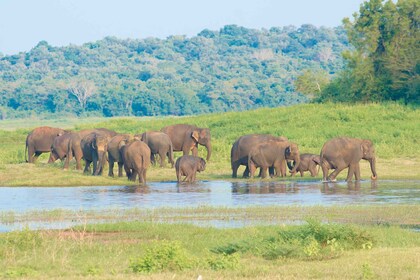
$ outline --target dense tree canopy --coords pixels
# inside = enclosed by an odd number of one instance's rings
[[[416,0],[403,0],[393,1],[371,0],[363,3],[360,7],[359,13],[355,13],[353,22],[346,18],[343,23],[348,34],[349,41],[355,49],[344,53],[346,67],[329,85],[322,93],[320,99],[322,101],[328,100],[346,102],[363,102],[393,100],[401,101],[405,103],[420,104],[420,2]]]
[[[328,28],[303,25],[299,28],[292,26],[259,30],[251,29],[229,24],[218,31],[205,29],[195,37],[171,36],[164,40],[155,38],[121,40],[113,37],[107,37],[99,41],[87,43],[81,46],[71,45],[63,47],[55,47],[42,40],[31,51],[0,57],[0,118],[6,118],[53,114],[118,116],[127,115],[145,116],[160,115],[181,115],[234,110],[245,110],[260,107],[283,106],[308,101],[307,97],[295,91],[294,81],[298,75],[309,69],[315,73],[322,72],[332,75],[343,68],[342,52],[349,49],[346,32],[342,27]],[[391,69],[398,71],[398,64]]]

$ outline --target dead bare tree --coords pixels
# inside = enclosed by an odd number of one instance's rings
[[[96,87],[93,81],[87,80],[78,80],[70,83],[70,87],[67,88],[68,92],[76,97],[83,111],[85,110],[87,102],[89,98],[96,94]]]

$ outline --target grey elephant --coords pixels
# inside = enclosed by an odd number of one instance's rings
[[[232,177],[236,179],[238,169],[242,164],[246,167],[242,177],[248,177],[249,175],[248,161],[248,157],[250,150],[260,144],[266,143],[269,141],[277,141],[279,142],[288,141],[287,137],[281,136],[275,136],[268,134],[248,134],[250,135],[245,135],[238,138],[233,144],[231,150],[231,159]],[[273,171],[270,172],[272,175]]]
[[[181,181],[182,176],[186,176],[185,177],[183,181],[190,182],[194,182],[196,179],[196,173],[204,171],[206,167],[206,161],[202,158],[195,156],[188,155],[184,155],[177,159],[176,164],[175,162],[175,167],[177,179],[178,182],[182,182]]]
[[[81,161],[83,154],[80,145],[81,138],[78,132],[71,132],[56,137],[51,148],[50,158],[49,158],[48,162],[51,163],[55,162],[57,159],[64,160],[64,165],[63,169],[68,169],[70,161],[74,155],[76,161],[76,170],[82,170]],[[75,145],[72,143],[77,143],[78,141],[79,145]]]
[[[303,177],[304,172],[309,171],[312,177],[315,177],[317,174],[318,176],[319,168],[316,167],[320,165],[320,156],[315,154],[303,153],[305,154],[300,154],[300,162],[296,169],[295,173],[291,171],[291,176],[293,176],[298,172],[300,172],[301,177]],[[287,163],[289,170],[293,170],[293,166],[296,166],[296,162],[293,162],[293,165],[291,163],[289,160]]]
[[[274,177],[281,176],[286,176],[286,161],[289,160],[297,162],[293,167],[292,172],[296,172],[296,169],[300,162],[300,157],[299,150],[297,144],[286,141],[269,141],[266,143],[262,143],[251,149],[248,156],[248,164],[250,172],[250,178],[254,177],[254,174],[257,167],[261,168],[261,178],[265,178],[267,175],[267,171],[269,167],[273,167],[275,169],[275,173],[271,175]]]
[[[103,167],[105,163],[106,159],[107,146],[109,141],[112,137],[111,134],[105,131],[100,131],[96,130],[88,134],[81,139],[80,145],[83,153],[83,157],[85,161],[85,167],[84,172],[89,172],[90,164],[93,163],[93,175],[102,175]]]
[[[168,161],[171,165],[171,167],[174,167],[173,147],[172,142],[170,138],[166,133],[158,131],[149,131],[141,134],[141,140],[147,144],[151,150],[151,159],[152,163],[155,163],[155,155],[159,154],[160,160],[160,167],[164,167],[165,163],[165,158],[168,157]]]
[[[366,139],[362,139],[345,137],[340,137],[338,138],[334,138],[326,142],[323,146],[320,155],[321,166],[323,173],[323,182],[331,181],[335,181],[337,176],[343,169],[348,168],[348,173],[346,181],[351,181],[354,175],[356,180],[361,180],[359,163],[361,159],[369,161],[372,174],[371,179],[377,180],[375,150],[372,141]],[[327,172],[331,169],[335,169],[329,176]]]
[[[58,136],[65,134],[67,131],[63,129],[45,126],[41,126],[43,127],[38,127],[32,130],[28,135],[26,139],[25,154],[25,161],[30,163],[34,163],[39,156],[43,153],[51,152],[51,146],[53,145],[54,139]]]
[[[108,143],[107,147],[108,157],[109,169],[108,176],[113,177],[115,176],[113,172],[115,161],[118,165],[118,177],[122,177],[123,175],[122,168],[123,170],[123,159],[121,153],[121,148],[120,143],[123,141],[128,142],[134,139],[133,135],[127,134],[118,134],[113,137],[112,137]]]
[[[135,181],[138,174],[139,178],[139,184],[146,184],[146,175],[147,169],[150,165],[150,161],[151,153],[150,149],[147,144],[141,141],[137,140],[133,140],[128,142],[123,140],[119,144],[126,174],[129,180]]]
[[[167,134],[171,140],[173,147],[173,151],[182,151],[184,155],[188,155],[192,150],[192,155],[197,156],[198,154],[198,144],[205,146],[207,150],[207,161],[210,159],[212,150],[211,141],[211,136],[209,128],[200,128],[196,126],[192,125],[184,124],[177,124],[162,128],[161,131]]]

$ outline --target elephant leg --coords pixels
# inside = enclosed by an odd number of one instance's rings
[[[87,160],[86,158],[85,160],[85,164],[84,173],[88,173],[90,168],[91,161]]]
[[[261,178],[264,179],[268,176],[267,175],[268,167],[263,166],[265,167],[260,167],[261,169]]]
[[[123,172],[122,171],[123,167],[123,163],[122,162],[118,162],[118,177],[123,177]]]
[[[330,168],[328,163],[326,162],[322,162],[321,165],[322,170],[323,174],[323,182],[327,182],[328,174],[328,172]]]
[[[304,174],[304,171],[302,170],[299,171],[301,176],[302,178]]]
[[[196,144],[195,147],[194,145],[192,149],[191,149],[193,157],[194,156],[198,156],[198,149]]]
[[[355,172],[355,164],[350,164],[348,168],[348,172],[346,180],[348,182],[352,181],[353,176]]]
[[[126,173],[126,175],[129,181],[131,176],[131,170],[127,167],[128,166],[124,164],[123,167],[124,165],[124,169]]]
[[[165,152],[161,152],[159,153],[160,161],[160,167],[165,167],[165,163],[166,165],[165,160],[166,154]]]
[[[281,173],[281,166],[278,164],[276,164],[275,167],[276,175],[275,173],[273,177],[278,177]]]
[[[240,165],[236,160],[235,162],[233,162],[231,163],[232,173],[232,178],[237,178],[237,172]]]
[[[355,166],[355,179],[356,181],[360,181],[361,179],[360,170],[360,166],[358,162]]]
[[[35,151],[33,147],[29,146],[28,147],[28,162],[30,163],[34,163],[34,159],[33,157],[35,153]]]
[[[287,174],[285,160],[281,160],[280,164],[281,176],[281,177],[285,177]]]
[[[270,177],[275,177],[274,171],[275,171],[274,167],[272,166],[270,166],[268,170],[269,170],[269,173]]]
[[[136,181],[137,175],[141,176],[140,175],[139,173],[138,175],[138,171],[134,169],[132,171],[130,180],[132,181]]]
[[[256,169],[257,168],[255,164],[254,163],[250,163],[252,164],[249,164],[249,177],[252,178],[254,177]]]
[[[249,176],[249,172],[250,174],[249,170],[249,166],[247,164],[246,167],[243,173],[243,178],[248,178]]]
[[[332,181],[336,181],[336,177],[340,172],[346,168],[348,167],[344,165],[339,165],[341,166],[337,166],[337,167],[328,177],[329,180]]]
[[[110,158],[109,159],[109,167],[108,176],[113,177],[114,177],[113,168],[114,170],[114,160]]]

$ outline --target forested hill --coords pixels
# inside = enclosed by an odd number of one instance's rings
[[[165,39],[150,38],[142,39],[119,39],[112,37],[78,46],[53,47],[43,40],[30,51],[8,56],[0,56],[0,119],[54,114],[111,116],[132,115],[140,116],[163,115],[185,115],[210,112],[237,111],[255,108],[289,105],[306,101],[306,97],[295,92],[293,83],[297,76],[307,69],[317,70],[321,69],[332,74],[343,68],[342,51],[350,48],[343,27],[328,28],[303,25],[299,28],[292,26],[259,30],[251,29],[229,24],[218,31],[204,30],[194,37],[172,36]]]

